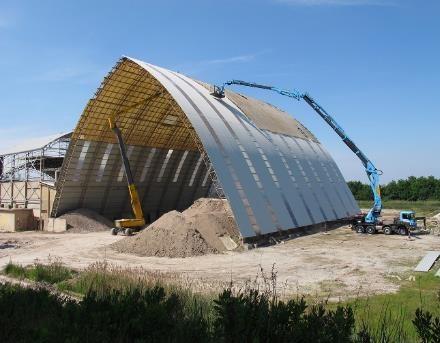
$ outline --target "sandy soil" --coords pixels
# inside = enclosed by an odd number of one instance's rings
[[[440,249],[440,237],[433,235],[421,235],[411,240],[404,236],[364,235],[356,234],[347,227],[342,227],[327,233],[318,233],[293,239],[278,245],[245,251],[185,258],[143,257],[119,253],[108,247],[112,243],[125,238],[121,236],[113,236],[108,232],[76,233],[54,234],[34,232],[0,233],[0,268],[11,261],[22,264],[31,264],[36,258],[43,262],[54,257],[60,257],[65,264],[75,268],[82,268],[96,261],[106,260],[112,263],[123,266],[140,267],[150,270],[179,273],[199,284],[205,284],[211,288],[220,287],[232,280],[238,285],[249,280],[253,280],[260,272],[260,265],[268,274],[274,264],[278,277],[278,283],[286,296],[299,293],[322,296],[328,295],[333,298],[395,291],[398,287],[396,282],[397,278],[408,278],[412,269],[427,250]]]
[[[60,216],[61,219],[66,219],[67,228],[69,232],[81,233],[82,232],[108,231],[113,226],[113,222],[106,218],[91,210],[85,208],[81,208],[76,210],[72,211]]]
[[[240,235],[233,216],[231,209],[226,199],[218,199],[202,198],[195,201],[195,203],[183,212],[171,211],[162,216],[137,235],[133,237],[128,237],[111,245],[119,252],[134,254],[140,256],[175,257],[189,257],[217,253],[236,249],[240,240]]]

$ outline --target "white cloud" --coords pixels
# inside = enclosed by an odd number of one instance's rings
[[[249,54],[247,55],[240,55],[226,58],[209,60],[200,63],[204,64],[224,64],[242,62],[247,62],[253,60],[258,55],[256,54]]]
[[[26,80],[33,82],[48,82],[53,83],[66,81],[78,83],[82,84],[95,83],[101,80],[105,75],[105,70],[88,65],[82,66],[80,65],[74,66],[66,66],[54,67],[37,73],[33,76],[27,76]]]
[[[183,72],[189,75],[197,74],[209,69],[218,68],[224,65],[236,63],[242,63],[249,62],[255,60],[258,56],[267,52],[266,50],[255,53],[239,55],[228,57],[208,60],[204,60],[197,62],[186,63],[181,65],[173,66],[170,69],[176,70],[180,72]]]
[[[188,75],[196,75],[207,70],[212,69],[216,67],[220,67],[224,64],[242,62],[244,61],[241,59],[237,60],[238,56],[236,57],[226,58],[222,59],[218,59],[208,60],[196,62],[190,62],[177,65],[169,67],[172,70],[176,70],[176,71],[184,73]]]
[[[277,2],[291,5],[302,6],[322,6],[320,5],[329,6],[397,6],[396,2],[392,0],[276,0]]]

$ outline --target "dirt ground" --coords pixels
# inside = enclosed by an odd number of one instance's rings
[[[353,232],[346,226],[324,233],[318,233],[296,238],[274,246],[238,252],[183,258],[151,257],[143,257],[119,253],[108,246],[125,237],[113,236],[108,232],[74,233],[57,234],[36,232],[0,233],[0,269],[10,261],[21,264],[31,264],[37,259],[42,262],[58,257],[67,265],[76,268],[83,268],[94,262],[105,260],[116,265],[138,267],[150,270],[176,273],[190,279],[195,284],[215,291],[232,280],[237,286],[248,280],[255,280],[262,266],[265,273],[270,273],[274,264],[278,279],[278,284],[284,295],[288,296],[300,293],[315,296],[327,296],[335,298],[397,291],[399,279],[407,279],[412,273],[413,268],[426,251],[440,248],[440,237],[435,235],[421,235],[410,240],[405,236],[364,235]]]

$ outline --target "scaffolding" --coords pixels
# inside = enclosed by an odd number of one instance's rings
[[[0,206],[12,208],[39,208],[41,197],[41,182],[50,185],[54,185],[57,179],[59,171],[62,165],[70,140],[71,132],[30,140],[25,142],[6,151],[0,152]]]

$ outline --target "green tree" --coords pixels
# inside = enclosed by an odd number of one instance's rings
[[[438,179],[433,176],[423,177],[417,177],[411,176],[406,179],[400,179],[396,181],[392,181],[385,185],[381,185],[382,197],[385,200],[406,200],[410,201],[427,200],[440,200],[440,179]],[[360,181],[348,181],[348,185],[355,198],[358,200],[372,200],[372,193],[369,185],[361,183]]]

